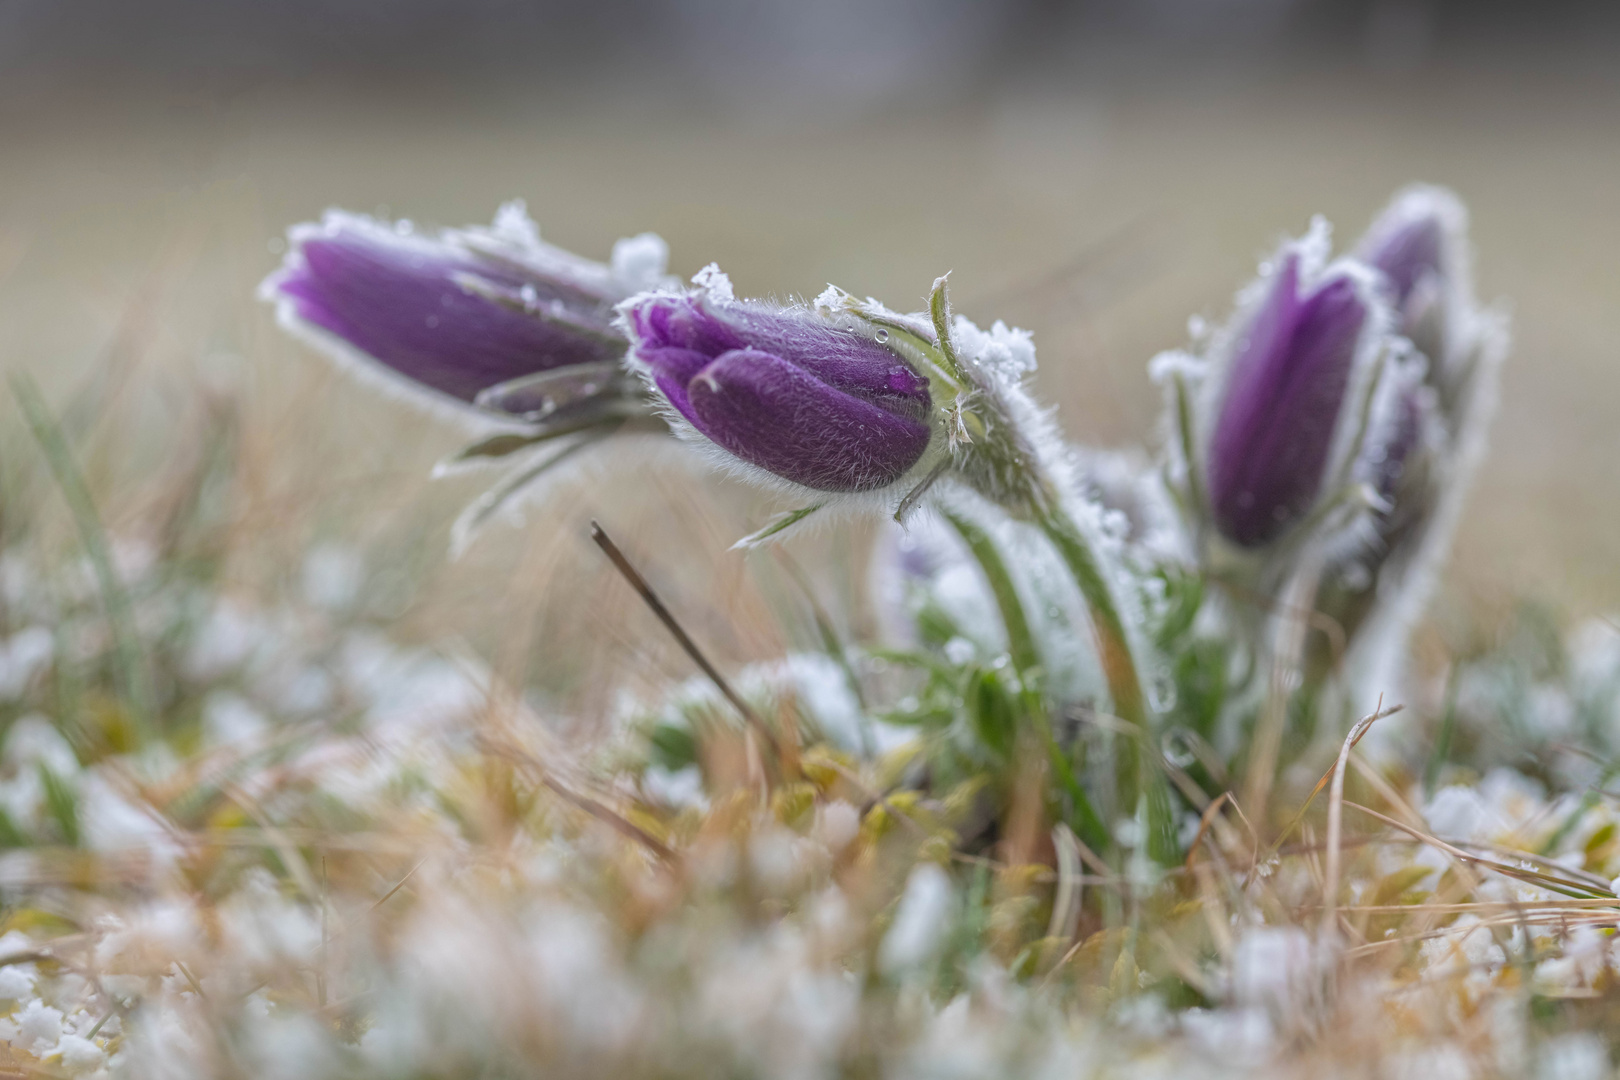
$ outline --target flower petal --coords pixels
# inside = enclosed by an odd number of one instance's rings
[[[868,491],[894,482],[906,473],[925,452],[932,432],[926,423],[894,414],[826,384],[800,367],[774,355],[750,349],[726,351],[698,373],[685,387],[685,408],[674,395],[672,401],[700,432],[740,459],[811,489],[840,492]]]
[[[637,353],[652,364],[651,355],[664,347],[691,350],[714,358],[729,350],[758,349],[802,369],[822,383],[903,416],[922,421],[927,417],[931,401],[927,381],[883,344],[804,309],[773,310],[763,305],[745,302],[715,303],[700,295],[657,297],[634,307],[628,314],[632,330],[641,345]]]
[[[1266,544],[1308,511],[1319,491],[1354,362],[1357,344],[1368,311],[1349,277],[1332,277],[1305,298],[1298,295],[1298,255],[1290,255],[1276,274],[1270,292],[1237,353],[1209,453],[1209,496],[1217,527],[1232,540],[1247,547]]]
[[[572,287],[526,275],[520,265],[481,257],[447,244],[412,236],[396,237],[364,219],[339,218],[299,243],[285,270],[273,283],[273,292],[296,319],[327,332],[374,361],[417,384],[469,403],[485,388],[555,367],[617,359],[625,347],[608,325],[606,301],[585,297]],[[494,297],[508,294],[511,304]]]

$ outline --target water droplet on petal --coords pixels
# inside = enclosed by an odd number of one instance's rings
[[[880,343],[886,343],[888,340],[890,335],[888,330],[879,328],[877,331],[875,336],[877,341]]]

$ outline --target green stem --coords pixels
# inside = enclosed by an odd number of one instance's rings
[[[1134,812],[1140,797],[1146,796],[1149,852],[1158,863],[1172,864],[1177,858],[1172,808],[1163,776],[1154,766],[1151,753],[1152,724],[1139,673],[1119,607],[1091,545],[1066,510],[1056,506],[1040,516],[1039,523],[1059,551],[1087,603],[1103,669],[1117,717],[1138,730],[1141,739],[1124,738],[1115,742],[1118,809],[1126,814]]]
[[[946,520],[961,537],[986,576],[1004,624],[1010,657],[1021,678],[1041,662],[1023,608],[1005,562],[987,530],[956,511],[940,506],[940,511]]]
[[[1441,771],[1449,755],[1456,721],[1457,701],[1460,685],[1460,665],[1454,664],[1448,680],[1442,724],[1430,757],[1423,774],[1423,787],[1425,798],[1432,797]]]

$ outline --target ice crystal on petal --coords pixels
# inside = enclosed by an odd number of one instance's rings
[[[697,288],[706,292],[711,299],[722,303],[735,300],[732,282],[727,274],[721,270],[717,263],[709,263],[692,276],[691,282]]]

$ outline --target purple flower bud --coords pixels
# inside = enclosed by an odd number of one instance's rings
[[[1233,355],[1207,453],[1208,496],[1216,528],[1240,546],[1258,547],[1272,540],[1310,509],[1323,482],[1368,310],[1351,276],[1332,274],[1303,294],[1300,290],[1300,254],[1294,250],[1285,254]]]
[[[1411,386],[1403,388],[1391,406],[1391,412],[1379,437],[1368,448],[1359,464],[1365,480],[1381,500],[1393,509],[1408,467],[1424,440],[1426,426],[1433,423],[1430,413],[1431,408],[1420,387]]]
[[[493,229],[448,230],[433,238],[357,215],[331,210],[320,224],[302,225],[290,230],[291,248],[280,271],[267,280],[260,294],[277,302],[283,323],[314,338],[329,351],[359,358],[413,385],[470,405],[489,389],[543,372],[583,365],[613,366],[623,355],[627,344],[613,324],[613,306],[637,290],[657,283],[661,268],[636,257],[659,242],[651,237],[622,242],[612,269],[542,243],[518,203],[504,208]],[[498,401],[495,410],[513,411]]]
[[[932,434],[929,384],[895,352],[854,327],[799,307],[778,308],[729,298],[709,290],[682,295],[655,293],[636,298],[621,308],[633,343],[633,354],[674,409],[704,436],[739,459],[799,485],[820,491],[854,493],[886,487],[903,477],[926,451]]]
[[[1431,361],[1430,381],[1444,382],[1442,369],[1455,366],[1456,357],[1450,355],[1459,328],[1453,325],[1463,309],[1472,303],[1467,281],[1467,212],[1455,195],[1443,189],[1418,185],[1402,191],[1380,215],[1357,245],[1355,256],[1378,273],[1398,318],[1398,329]]]
[[[1442,226],[1437,216],[1424,214],[1392,222],[1388,228],[1370,233],[1358,254],[1364,261],[1382,274],[1388,283],[1398,309],[1404,309],[1416,289],[1426,280],[1441,274]]]

